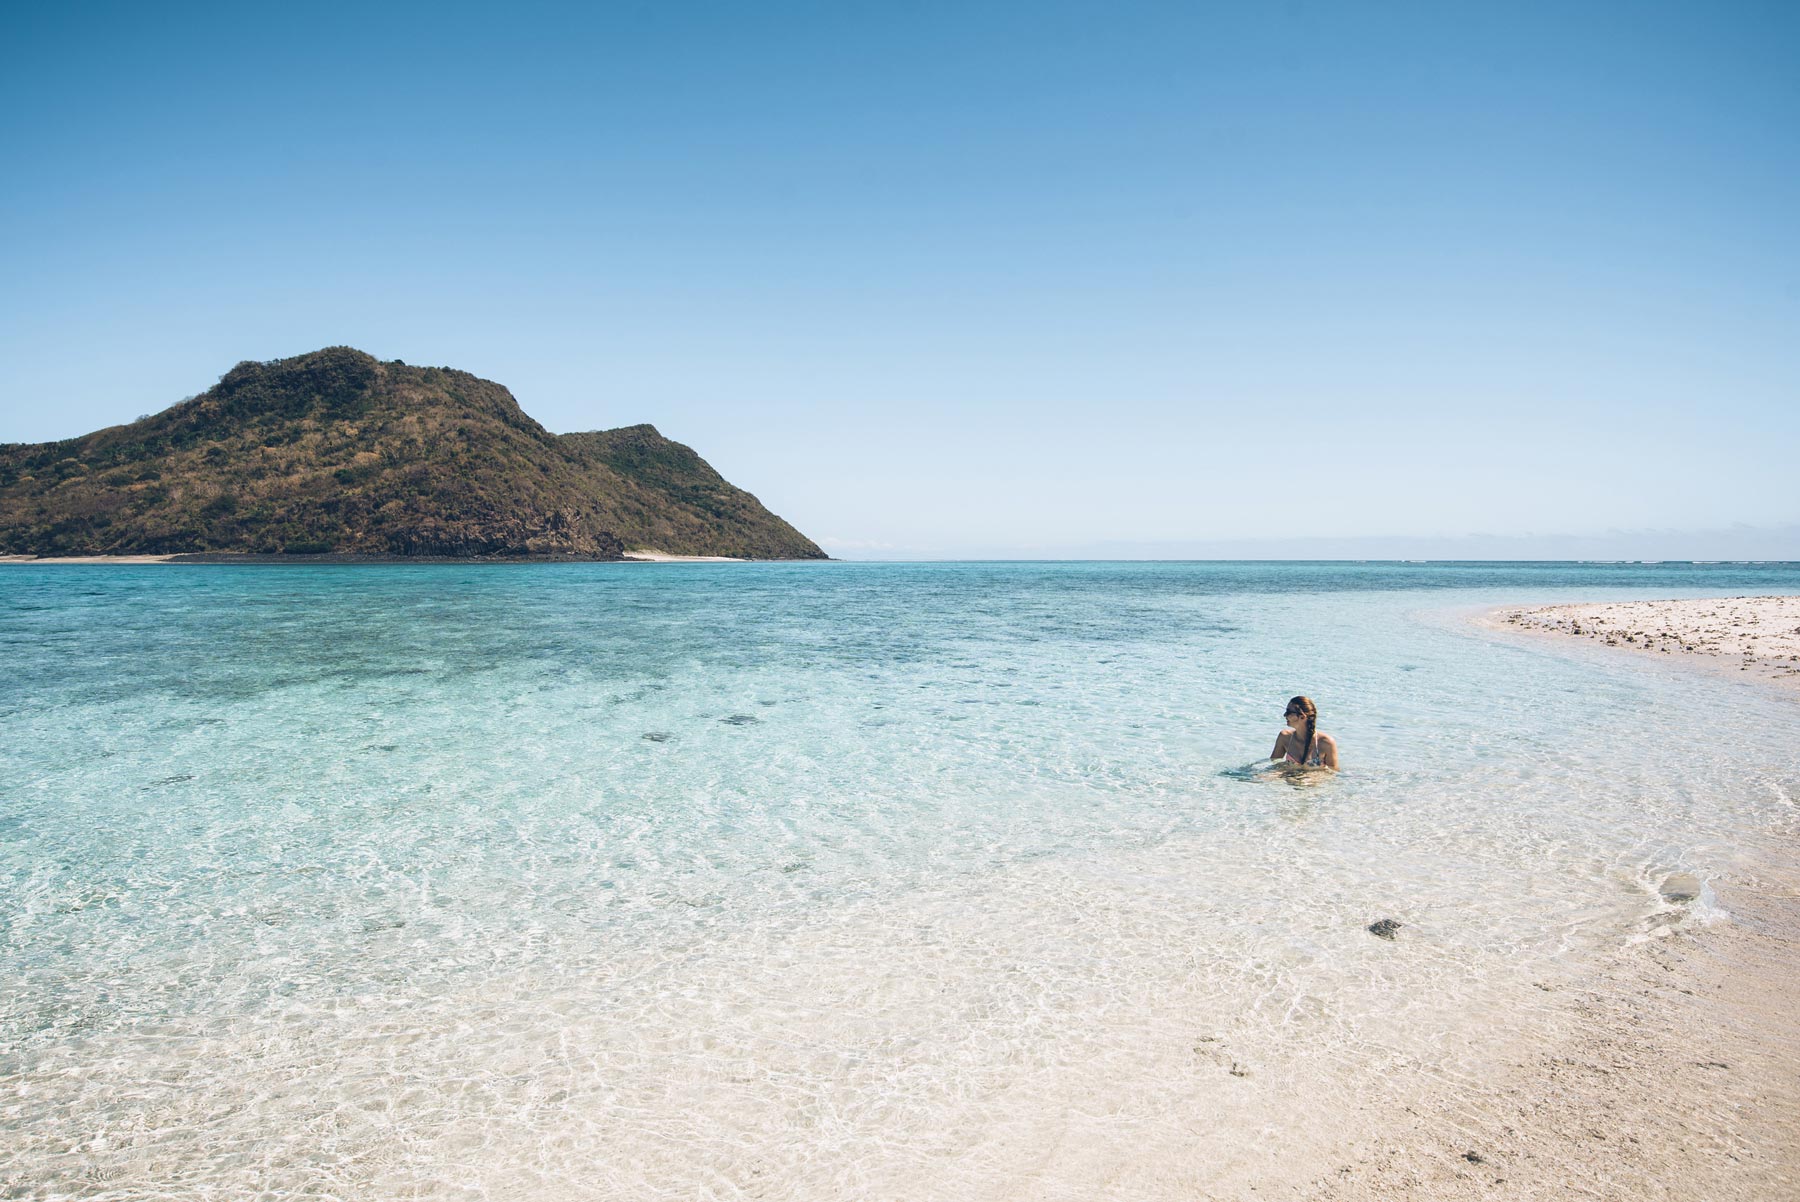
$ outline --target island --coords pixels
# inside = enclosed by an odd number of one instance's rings
[[[0,444],[0,556],[146,556],[619,560],[638,550],[672,556],[743,559],[825,559],[818,545],[724,478],[689,447],[666,438],[649,424],[558,435],[528,417],[505,386],[447,367],[413,366],[340,346],[269,362],[242,361],[204,392],[137,421],[57,442]]]

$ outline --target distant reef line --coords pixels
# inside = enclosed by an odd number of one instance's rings
[[[0,556],[173,556],[181,562],[298,562],[321,563],[622,560],[647,547],[663,558],[826,559],[818,545],[724,478],[689,447],[666,438],[649,424],[557,435],[527,416],[505,386],[453,369],[383,361],[350,347],[331,347],[291,358],[237,364],[206,391],[132,423],[46,444],[0,444]]]
[[[736,557],[712,556],[640,555],[628,551],[616,559],[604,559],[583,555],[479,555],[467,556],[379,554],[207,552],[145,555],[54,555],[0,554],[0,565],[117,564],[236,565],[364,565],[463,564],[658,563],[743,563],[751,561]]]

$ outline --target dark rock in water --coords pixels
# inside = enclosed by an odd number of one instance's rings
[[[1463,1159],[1473,1164],[1480,1164],[1485,1163],[1485,1158],[1475,1151],[1466,1151],[1463,1155]]]
[[[1702,886],[1699,878],[1690,873],[1676,872],[1664,879],[1659,888],[1660,896],[1666,901],[1674,903],[1685,903],[1694,901],[1699,897]]]
[[[726,724],[737,726],[761,723],[759,719],[753,715],[745,714],[734,714],[719,720]]]
[[[1391,918],[1385,918],[1369,925],[1366,929],[1371,933],[1381,938],[1392,940],[1396,938],[1396,933],[1405,925]]]
[[[667,732],[647,732],[642,735],[642,739],[658,743],[663,743],[669,741],[673,736]]]

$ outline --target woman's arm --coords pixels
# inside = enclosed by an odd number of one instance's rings
[[[1319,740],[1319,752],[1320,764],[1333,770],[1340,768],[1335,740],[1330,735],[1320,735]]]
[[[1284,729],[1278,737],[1269,758],[1273,760],[1279,760],[1285,757],[1287,744],[1291,731]]]

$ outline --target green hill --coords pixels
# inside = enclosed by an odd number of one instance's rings
[[[559,556],[612,559],[631,549],[750,558],[825,558],[815,544],[722,477],[691,450],[646,425],[558,436],[528,417],[505,387],[460,371],[383,362],[352,348],[334,347],[288,359],[240,363],[207,392],[132,423],[49,444],[0,444],[0,553],[51,555],[233,552],[472,557]]]

